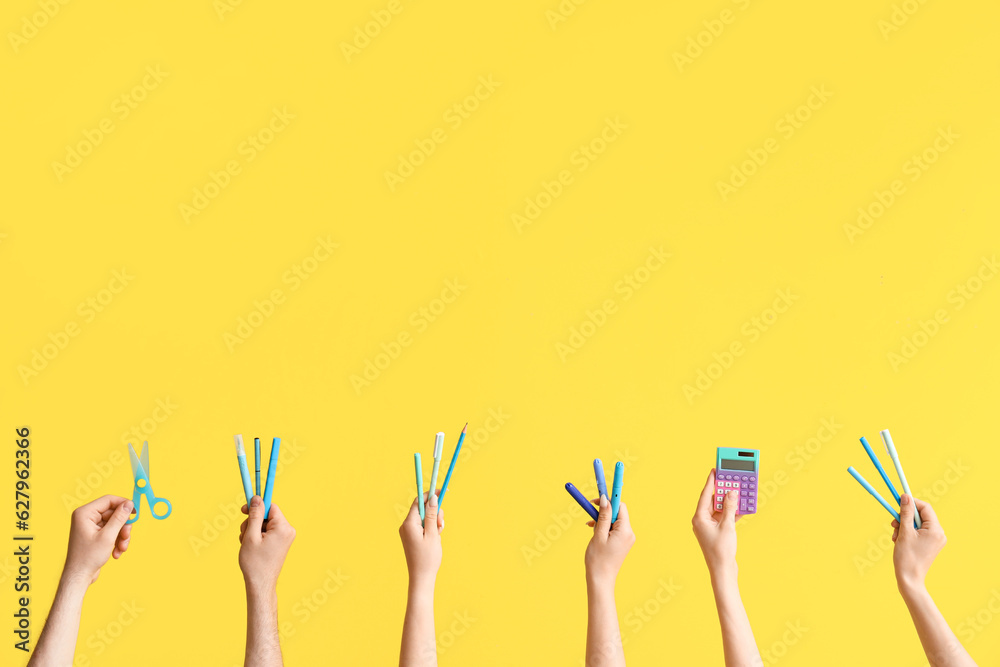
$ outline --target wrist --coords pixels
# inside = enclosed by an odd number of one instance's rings
[[[428,595],[433,596],[436,582],[436,572],[431,573],[411,573],[409,579],[408,588],[411,595],[415,594]]]
[[[86,575],[74,570],[67,568],[63,572],[58,585],[58,590],[62,593],[71,597],[77,597],[82,600],[94,577]]]
[[[723,582],[730,583],[738,581],[738,566],[734,558],[720,561],[707,561],[707,563],[713,585],[717,582]]]
[[[928,595],[924,579],[920,577],[897,577],[897,587],[904,600],[908,602],[924,595]]]
[[[588,593],[609,592],[613,594],[616,582],[616,573],[613,574],[594,572],[589,569],[586,572],[586,578]]]
[[[276,598],[276,580],[272,580],[268,578],[253,578],[248,576],[244,576],[247,595],[248,599],[263,599]]]

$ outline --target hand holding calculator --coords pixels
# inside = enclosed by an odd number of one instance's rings
[[[719,447],[717,451],[716,472],[716,485],[714,503],[714,511],[722,511],[726,492],[737,491],[739,495],[737,514],[756,514],[757,488],[759,465],[759,450]]]

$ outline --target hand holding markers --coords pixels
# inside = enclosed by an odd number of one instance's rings
[[[239,553],[239,564],[249,590],[260,591],[271,591],[276,587],[279,574],[296,533],[276,504],[272,504],[266,532],[263,528],[265,519],[265,509],[263,501],[259,496],[253,495],[249,507],[245,506],[241,510],[249,516],[241,525],[239,538],[241,545]]]
[[[609,500],[611,511],[611,523],[615,523],[618,517],[623,481],[624,465],[621,461],[616,463],[611,496]],[[591,503],[598,503],[600,498],[590,501],[571,483],[565,483],[565,489],[574,499],[593,519],[587,524],[593,526],[599,517],[598,511]],[[599,496],[607,496],[606,480],[601,459],[595,459],[593,464]]]
[[[415,453],[414,458],[416,483],[417,487],[417,508],[421,523],[425,518],[426,506],[425,495],[423,489],[423,475],[421,453]],[[466,433],[468,424],[467,422],[460,435],[446,475],[436,502],[440,505],[448,488]],[[438,432],[435,437],[434,455],[430,489],[432,494],[435,490],[443,451],[444,433]]]
[[[618,517],[616,521],[612,520],[613,509],[612,504],[605,495],[598,499],[599,509],[598,519],[587,523],[594,526],[594,534],[587,547],[585,554],[585,564],[588,581],[598,584],[613,584],[625,559],[636,539],[630,524],[627,507],[623,502],[618,505]]]

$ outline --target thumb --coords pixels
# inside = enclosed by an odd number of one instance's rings
[[[725,495],[723,510],[723,516],[721,521],[721,525],[735,525],[735,518],[738,501],[738,492],[734,491],[731,491]]]
[[[436,492],[433,492],[429,494],[425,510],[424,529],[425,535],[437,535],[439,531],[438,524],[438,497]]]
[[[900,536],[911,535],[914,533],[914,505],[912,497],[908,494],[904,493],[900,499],[900,522],[899,532]]]
[[[245,532],[245,537],[259,540],[262,532],[264,517],[264,506],[261,497],[256,495],[252,497],[249,508],[247,523],[247,528]]]
[[[599,502],[599,514],[595,526],[595,535],[601,535],[606,537],[609,533],[612,521],[612,510],[611,505],[606,495],[601,495]]]
[[[133,508],[133,504],[131,500],[126,500],[117,508],[101,530],[102,536],[106,534],[110,540],[114,541],[128,520]]]

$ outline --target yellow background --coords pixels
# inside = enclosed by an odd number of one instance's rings
[[[562,484],[593,488],[590,459],[629,460],[624,489],[638,540],[619,577],[617,596],[630,665],[721,664],[721,646],[709,582],[688,521],[718,445],[761,449],[762,510],[738,529],[742,589],[759,645],[788,665],[924,664],[918,641],[895,587],[886,540],[888,517],[844,471],[849,464],[878,481],[856,438],[891,428],[914,490],[938,488],[934,503],[951,541],[929,576],[932,593],[954,628],[984,608],[1000,584],[990,507],[995,492],[1000,281],[990,281],[959,310],[948,296],[998,250],[996,187],[998,55],[995,2],[928,2],[885,38],[878,25],[893,16],[892,2],[587,2],[552,28],[557,1],[490,3],[400,1],[402,10],[349,62],[341,50],[386,2],[317,3],[246,0],[221,16],[210,0],[151,7],[124,2],[70,2],[17,49],[4,46],[5,193],[0,256],[5,308],[3,408],[11,467],[14,426],[33,428],[34,631],[40,631],[64,555],[69,516],[66,494],[131,494],[124,434],[135,424],[150,440],[152,488],[174,502],[169,520],[140,519],[127,557],[107,565],[86,600],[78,650],[100,664],[239,664],[244,642],[244,594],[236,559],[238,530],[225,508],[243,502],[231,435],[283,437],[288,453],[274,496],[298,531],[278,591],[287,664],[392,664],[397,658],[407,574],[395,527],[414,492],[412,453],[422,451],[428,478],[434,432],[446,431],[446,463],[463,422],[483,430],[491,410],[503,410],[505,423],[470,440],[446,501],[445,557],[436,602],[441,665],[580,665],[586,636],[583,552],[589,536]],[[898,177],[907,191],[853,244],[843,229]],[[393,192],[383,174],[437,128],[448,138]],[[716,184],[771,136],[780,148],[725,202]],[[178,208],[232,159],[242,171],[188,224]],[[574,181],[521,233],[510,218],[565,168]],[[51,166],[107,117],[116,128],[61,182]],[[746,350],[704,394],[689,402],[681,390],[736,340]],[[276,288],[286,301],[231,352],[224,337]],[[565,362],[556,348],[608,298],[618,310]],[[275,107],[296,116],[251,163],[240,154],[239,144],[266,126]],[[645,261],[651,245],[672,255],[627,302],[613,287]],[[909,362],[894,369],[888,358],[941,308],[949,318]],[[914,183],[902,168],[950,126],[959,139]],[[402,331],[414,339],[360,394],[350,383]],[[571,160],[611,118],[628,126],[582,173]],[[282,278],[326,237],[340,247],[296,290]],[[26,383],[18,370],[72,321],[81,331]],[[734,18],[682,72],[673,59],[726,8]],[[811,86],[825,86],[833,95],[788,139],[775,126],[809,99]],[[780,289],[799,297],[755,342],[740,330],[771,304]],[[111,106],[158,66],[169,75],[123,120]],[[491,75],[501,85],[456,129],[443,116]],[[90,323],[77,311],[124,267],[133,278]],[[410,317],[438,297],[449,279],[467,288],[421,333]],[[1000,649],[996,621],[966,643],[983,664]],[[37,2],[15,0],[2,10],[5,33],[20,32]],[[113,631],[124,602],[143,609],[109,646],[96,633]],[[806,461],[799,454],[825,418],[840,426]],[[0,609],[9,623],[15,597],[7,569]],[[683,587],[668,603],[655,602],[661,580]],[[792,645],[780,646],[788,622],[809,629]],[[321,592],[329,571],[349,577],[332,595]],[[177,406],[158,423],[157,399]],[[8,643],[1,662],[24,662]],[[306,617],[303,597],[325,601]]]

